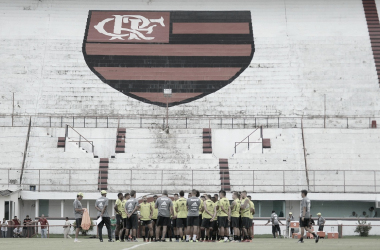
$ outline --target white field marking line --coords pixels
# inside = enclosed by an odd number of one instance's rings
[[[145,244],[149,244],[152,242],[148,242],[146,243],[140,244],[132,246],[133,247],[122,249],[124,250],[128,250],[136,248],[140,246],[147,245]]]

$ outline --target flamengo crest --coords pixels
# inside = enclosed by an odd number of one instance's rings
[[[158,25],[151,23],[157,23],[164,27],[165,27],[163,16],[159,19],[149,19],[141,15],[114,15],[113,14],[114,18],[107,18],[100,22],[96,25],[94,27],[98,32],[111,37],[110,40],[118,39],[120,40],[124,40],[124,38],[129,36],[128,40],[132,40],[134,39],[139,40],[143,39],[144,40],[151,40],[155,37],[147,37],[141,32],[145,32],[146,34],[150,34],[153,32],[153,28]],[[114,20],[114,24],[113,33],[109,33],[104,29],[105,24]],[[123,24],[130,24],[130,28],[122,28]],[[122,34],[122,31],[126,31],[130,34]]]

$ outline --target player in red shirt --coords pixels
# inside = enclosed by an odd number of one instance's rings
[[[38,221],[40,223],[41,227],[41,238],[47,238],[47,227],[49,224],[47,220],[44,216],[44,214],[42,214]]]

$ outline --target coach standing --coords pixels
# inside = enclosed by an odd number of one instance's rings
[[[168,192],[164,189],[162,196],[156,200],[155,207],[157,210],[158,208],[158,214],[156,228],[156,242],[159,241],[160,227],[162,227],[162,242],[166,242],[165,237],[167,230],[167,228],[170,224],[170,218],[173,214],[173,205],[172,201],[168,196]]]
[[[78,239],[79,232],[81,228],[82,218],[83,213],[85,209],[82,208],[81,200],[83,199],[83,193],[81,192],[79,192],[75,201],[73,202],[74,212],[76,223],[76,227],[75,238],[74,242],[80,242]]]
[[[289,216],[286,221],[286,234],[289,235],[289,229],[290,231],[291,229],[291,234],[292,236],[294,232],[294,228],[292,228],[290,229],[290,225],[291,221],[294,221],[294,217],[292,213],[293,212],[289,212]]]
[[[325,219],[321,216],[321,213],[319,213],[317,214],[318,218],[318,224],[319,228],[318,231],[323,231],[325,223]]]
[[[108,233],[108,238],[109,238],[108,242],[113,242],[111,232],[111,224],[109,215],[107,210],[108,204],[108,198],[106,197],[107,193],[104,189],[101,192],[101,197],[97,199],[95,203],[95,207],[98,211],[97,215],[98,219],[102,218],[101,222],[98,225],[99,238],[100,242],[103,242],[102,229],[105,223]]]

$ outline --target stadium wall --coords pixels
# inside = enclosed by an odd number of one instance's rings
[[[1,2],[1,9],[5,11],[0,20],[4,27],[0,30],[1,42],[0,50],[2,66],[1,71],[0,108],[3,114],[72,114],[81,116],[88,115],[164,115],[166,109],[143,103],[126,96],[103,83],[87,67],[82,52],[82,45],[89,10],[102,10],[107,9],[130,10],[247,10],[251,11],[252,24],[255,46],[255,53],[249,67],[232,83],[216,92],[193,102],[170,108],[170,114],[179,116],[212,115],[230,116],[239,114],[289,116],[328,115],[379,116],[379,86],[362,0],[316,1],[309,0],[265,1],[200,1],[182,2],[167,0],[141,1],[107,1],[107,5],[98,0],[90,3],[86,1],[31,1]]]

